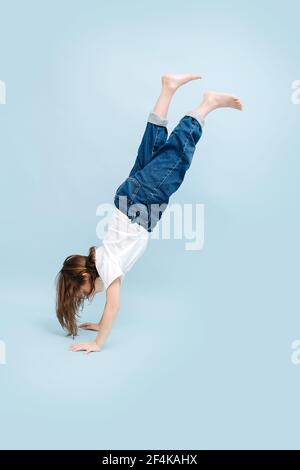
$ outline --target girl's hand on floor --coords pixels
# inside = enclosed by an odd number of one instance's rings
[[[77,343],[70,346],[69,350],[73,352],[84,351],[86,351],[86,353],[95,352],[99,352],[100,350],[100,348],[96,341],[90,341],[92,342],[81,343]]]
[[[92,323],[88,322],[84,323],[83,322],[80,326],[79,324],[79,328],[86,330],[100,331],[99,330],[99,324]]]

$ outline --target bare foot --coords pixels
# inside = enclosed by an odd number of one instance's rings
[[[182,85],[187,83],[192,80],[197,80],[203,78],[199,75],[193,74],[179,74],[175,75],[171,74],[165,74],[161,76],[162,84],[162,85],[171,89],[175,91],[178,88]]]
[[[196,110],[200,115],[204,119],[212,111],[218,108],[233,108],[242,111],[243,107],[241,102],[239,98],[233,95],[211,91],[209,91],[204,93],[203,100],[199,106]]]
[[[240,110],[242,110],[242,104],[239,98],[233,95],[226,94],[224,93],[220,93],[212,91],[204,92],[203,103],[207,105],[212,108],[210,109],[224,108],[228,107],[233,108]]]

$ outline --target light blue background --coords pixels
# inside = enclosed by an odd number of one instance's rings
[[[299,304],[299,175],[299,130],[300,106],[291,104],[291,82],[300,78],[299,1],[198,1],[109,1],[84,0],[18,1],[0,1],[0,79],[7,83],[7,104],[0,107],[1,197],[1,313],[0,338],[7,343],[7,365],[0,365],[1,448],[162,449],[299,448],[299,406],[300,368],[291,363],[291,341],[300,337]],[[102,202],[111,202],[115,190],[132,166],[148,114],[160,91],[160,74],[170,71],[177,73],[189,71],[203,74],[203,82],[194,82],[179,90],[170,108],[170,132],[182,115],[197,105],[205,88],[234,93],[241,97],[245,108],[243,113],[222,109],[209,117],[192,166],[173,202],[205,204],[205,243],[203,251],[185,251],[183,241],[151,240],[147,252],[125,279],[122,291],[122,306],[114,329],[102,353],[90,355],[68,353],[69,342],[57,323],[54,310],[54,278],[64,258],[71,253],[86,253],[89,246],[100,243],[96,236],[96,207]],[[103,297],[84,310],[82,319],[96,322],[102,311]],[[80,339],[91,339],[94,333],[82,332]]]

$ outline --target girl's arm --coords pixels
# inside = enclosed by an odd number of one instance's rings
[[[109,286],[106,291],[106,301],[103,314],[99,324],[99,333],[98,333],[95,341],[99,347],[101,349],[105,342],[107,337],[111,330],[117,313],[119,311],[120,303],[120,278],[116,278]]]
[[[116,278],[109,286],[106,291],[106,301],[102,317],[99,324],[99,332],[97,335],[95,340],[90,342],[84,343],[79,343],[71,345],[70,350],[75,352],[76,351],[86,350],[88,352],[95,352],[101,350],[105,342],[107,337],[111,330],[117,313],[119,309],[120,303],[120,278]]]

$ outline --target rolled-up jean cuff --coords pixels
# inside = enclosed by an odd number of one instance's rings
[[[194,118],[198,121],[201,126],[201,128],[203,128],[205,124],[205,120],[202,118],[200,114],[195,111],[190,111],[185,114],[186,116],[190,116]]]
[[[161,118],[159,115],[151,111],[148,117],[148,122],[152,123],[159,126],[167,127],[168,123],[168,119]]]

